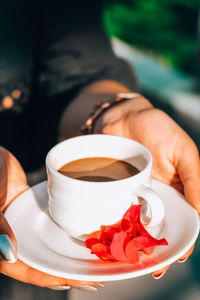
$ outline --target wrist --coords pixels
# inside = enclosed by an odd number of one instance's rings
[[[97,121],[94,128],[93,133],[99,133],[112,134],[112,130],[110,130],[114,125],[117,135],[123,135],[124,137],[124,134],[119,134],[123,131],[124,127],[124,124],[127,118],[131,115],[131,118],[137,117],[137,115],[145,111],[153,108],[153,105],[145,98],[141,95],[139,94],[135,94],[138,96],[122,103],[118,103],[116,106],[112,107],[100,116]]]
[[[82,132],[82,128],[85,126],[88,119],[94,112],[96,105],[103,102],[108,102],[112,99],[119,93],[128,93],[131,91],[127,87],[123,85],[116,81],[110,80],[103,80],[92,83],[81,90],[77,96],[66,108],[63,112],[60,120],[59,127],[59,131],[60,139],[62,140],[78,135]]]

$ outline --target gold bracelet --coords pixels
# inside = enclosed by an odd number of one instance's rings
[[[105,102],[102,101],[96,104],[94,110],[81,128],[80,133],[83,134],[92,134],[95,127],[97,121],[99,117],[109,109],[112,107],[113,107],[119,103],[126,102],[124,101],[135,99],[140,97],[141,96],[137,93],[118,93],[116,96],[109,101]]]

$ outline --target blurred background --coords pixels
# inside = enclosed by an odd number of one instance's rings
[[[191,134],[198,146],[200,146],[199,133],[200,117],[200,100],[199,96],[200,88],[200,2],[197,0],[164,0],[160,1],[154,0],[127,0],[123,1],[109,0],[104,2],[104,19],[107,30],[112,39],[114,49],[117,55],[121,56],[128,60],[136,70],[139,80],[140,86],[144,94],[151,99],[154,103],[161,107],[169,113]]]
[[[118,0],[105,0],[104,5],[104,19],[108,34],[110,35],[115,53],[129,61],[136,71],[142,92],[155,106],[164,110],[185,129],[194,140],[200,149],[200,4],[199,0]],[[87,300],[100,299],[109,300],[113,299],[120,300],[168,300],[200,300],[200,270],[199,239],[196,244],[194,253],[188,261],[181,264],[177,263],[173,264],[164,277],[156,281],[149,275],[134,279],[110,283],[106,283],[104,288],[95,294],[72,291],[70,295],[70,300],[76,300],[80,299]]]

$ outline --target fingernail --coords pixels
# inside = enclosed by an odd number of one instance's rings
[[[2,258],[6,260],[10,263],[15,263],[17,259],[17,251],[16,247],[10,238],[7,234],[1,234],[0,237],[0,254],[2,257]]]
[[[79,285],[81,286],[77,285],[73,287],[79,290],[88,291],[98,291],[96,290],[98,289],[93,286]]]
[[[176,261],[178,261],[178,263],[185,263],[183,262],[187,261],[188,257],[184,259],[180,259]]]
[[[95,283],[95,287],[104,287],[104,284],[102,283]]]
[[[46,287],[50,289],[59,291],[64,290],[69,290],[70,288],[70,286],[48,286],[50,287]]]
[[[166,272],[165,270],[163,273],[162,271],[162,273],[157,275],[153,274],[152,273],[153,278],[157,280],[163,277]]]

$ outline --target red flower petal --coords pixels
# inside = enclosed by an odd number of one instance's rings
[[[155,248],[156,247],[152,246],[147,248],[142,249],[143,253],[147,255],[148,255],[152,254]]]
[[[115,234],[112,241],[110,246],[110,250],[111,254],[116,260],[124,262],[128,262],[128,260],[127,258],[124,250],[126,245],[129,240],[127,237],[127,233],[125,232],[118,232],[120,233],[115,233]]]
[[[132,205],[123,216],[122,220],[112,225],[102,225],[101,230],[94,232],[90,234],[85,242],[86,246],[91,249],[91,253],[96,254],[100,259],[105,260],[115,260],[125,262],[134,263],[134,264],[139,262],[139,258],[138,253],[141,249],[145,254],[151,254],[154,250],[155,246],[164,245],[168,245],[167,241],[163,239],[158,240],[151,236],[145,228],[142,223],[140,218],[141,212],[141,205]]]
[[[116,223],[111,225],[103,225],[102,224],[101,229],[109,228],[112,228],[118,232],[122,231],[121,222],[121,220]]]
[[[142,223],[140,219],[139,218],[138,229],[139,233],[140,231],[140,235],[146,236],[150,236],[149,232],[146,230]]]
[[[150,236],[139,236],[132,239],[132,245],[134,249],[142,250],[142,249],[154,246],[166,245],[166,242],[168,242],[164,239],[158,240],[154,238],[149,235]]]
[[[123,231],[125,231],[129,229],[131,224],[129,220],[127,219],[122,219],[121,224],[121,228],[122,226]]]
[[[131,225],[137,226],[136,225],[137,223],[137,219],[140,219],[141,209],[141,205],[132,205],[127,211],[124,215],[121,222],[122,229],[125,231],[130,229]],[[134,229],[133,227],[134,231],[135,231],[135,226]]]
[[[87,238],[85,241],[85,243],[86,247],[91,249],[92,245],[93,245],[99,242],[100,237],[101,233],[100,229],[99,231],[92,232]]]
[[[135,218],[140,217],[141,211],[141,207],[143,206],[139,205],[132,205],[126,212],[123,217],[122,220],[127,220],[132,223],[135,219]]]
[[[138,228],[137,221],[136,221],[132,224],[130,224],[129,228],[124,232],[128,232],[126,233],[129,234],[130,237],[133,238],[137,236],[138,235],[137,226]]]
[[[115,229],[107,227],[108,228],[103,229],[101,233],[100,240],[105,242],[106,243],[110,245],[111,242],[115,233],[117,232]]]
[[[146,230],[141,222],[141,220],[139,224],[138,228],[139,226],[140,237],[144,237],[148,238],[148,242],[145,243],[150,244],[146,247],[154,246],[163,245],[168,245],[168,244],[167,240],[163,238],[159,240],[150,235],[148,231]]]
[[[92,244],[91,250],[91,254],[93,254],[97,255],[100,259],[105,260],[110,260],[111,257],[109,247],[108,245],[102,243],[98,243],[93,245]]]
[[[135,248],[134,241],[134,239],[130,240],[127,244],[125,249],[125,253],[129,263],[133,263],[135,264],[139,262],[138,250],[136,246]]]

